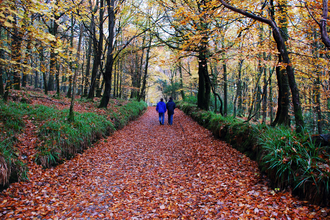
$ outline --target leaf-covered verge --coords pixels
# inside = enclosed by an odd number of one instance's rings
[[[39,164],[46,168],[56,165],[74,157],[88,148],[94,143],[101,138],[109,135],[117,129],[121,129],[130,121],[135,119],[142,114],[147,108],[147,104],[143,102],[119,100],[112,100],[107,109],[97,109],[97,102],[92,102],[87,100],[79,99],[75,107],[75,122],[70,122],[67,120],[69,113],[68,107],[70,102],[66,99],[60,100],[50,96],[39,96],[24,92],[20,92],[13,96],[15,101],[4,102],[0,101],[0,190],[7,187],[10,183],[18,181],[23,181],[28,179],[29,160]],[[22,142],[29,142],[30,149],[22,149]],[[32,130],[28,135],[28,130]]]
[[[279,190],[292,190],[293,194],[298,195],[302,200],[306,200],[314,204],[325,206],[330,206],[330,166],[329,146],[321,146],[313,141],[310,135],[305,131],[303,135],[299,135],[289,128],[273,128],[265,125],[248,123],[236,118],[230,117],[224,117],[209,111],[203,111],[199,109],[193,104],[178,101],[177,106],[201,125],[209,129],[215,137],[219,138],[225,141],[241,152],[258,162],[260,170],[265,173],[271,181],[273,189]]]

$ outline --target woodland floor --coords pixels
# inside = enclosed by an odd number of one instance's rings
[[[275,192],[268,187],[267,180],[261,176],[256,163],[229,146],[224,142],[214,139],[210,132],[199,125],[179,110],[174,114],[174,125],[159,125],[157,112],[151,106],[145,114],[111,136],[96,143],[94,147],[89,149],[75,158],[51,169],[43,169],[32,161],[34,136],[32,123],[27,125],[27,132],[31,132],[22,147],[28,157],[30,169],[28,182],[14,183],[6,190],[0,193],[0,219],[6,219],[146,219],[330,219],[330,210],[300,201],[293,197],[287,192]]]

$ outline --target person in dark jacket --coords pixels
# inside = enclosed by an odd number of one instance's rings
[[[173,124],[173,119],[174,109],[176,108],[176,104],[173,101],[172,97],[170,97],[168,103],[167,101],[166,107],[168,111],[168,124],[171,125]]]
[[[157,103],[156,110],[159,114],[159,121],[160,125],[164,125],[164,117],[165,117],[164,115],[166,111],[166,105],[163,100],[163,97],[162,99],[161,97],[160,102]]]

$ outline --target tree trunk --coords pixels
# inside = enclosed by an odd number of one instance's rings
[[[56,45],[56,41],[52,41],[51,44],[50,61],[50,65],[49,67],[50,71],[48,83],[47,89],[48,87],[48,91],[54,91],[55,87],[55,74],[56,70],[57,56],[55,52]],[[50,29],[50,33],[56,38],[58,30],[58,25],[56,21],[52,21],[52,26]]]
[[[0,95],[3,96],[4,94],[3,77],[3,76],[5,72],[4,66],[2,62],[0,62]],[[0,26],[0,59],[3,60],[4,58],[4,51],[5,50],[1,49],[3,47],[2,45],[3,41],[2,36],[2,32],[3,28]]]
[[[239,63],[239,69],[238,73],[239,73],[237,85],[237,89],[238,105],[237,112],[239,117],[242,117],[243,115],[243,105],[242,88],[242,69],[244,60],[242,58]]]
[[[275,118],[271,125],[273,126],[280,125],[289,126],[290,124],[289,109],[289,90],[288,79],[285,74],[285,70],[281,70],[281,67],[277,66],[279,67],[276,67],[276,73],[278,84],[278,107]],[[279,62],[281,62],[281,58],[279,54]]]
[[[118,68],[119,62],[118,59],[114,65],[113,76],[113,97],[117,97],[117,91],[116,87],[117,89],[118,77]]]
[[[263,94],[262,103],[262,123],[265,124],[266,124],[267,114],[267,104],[268,96],[267,98],[268,92],[267,93],[268,89],[267,74],[267,69],[265,65],[263,68],[264,78],[263,85],[264,83],[263,88],[262,90],[264,95]],[[264,52],[264,60],[266,56]]]
[[[269,75],[270,73],[269,78],[269,109],[270,109],[269,113],[270,123],[274,122],[273,121],[274,114],[273,111],[273,92],[272,81],[271,70],[269,70]]]
[[[209,109],[210,99],[210,90],[211,90],[209,77],[208,72],[207,66],[206,51],[207,46],[203,46],[205,47],[200,48],[198,59],[199,61],[198,70],[199,80],[199,84],[197,102],[198,107],[204,110],[208,110]]]
[[[291,90],[292,96],[292,101],[294,108],[295,121],[296,127],[296,131],[301,134],[303,127],[304,129],[304,124],[302,112],[299,95],[299,91],[295,79],[294,72],[292,66],[285,43],[285,38],[282,36],[281,31],[274,21],[264,18],[237,8],[233,7],[228,4],[223,0],[219,1],[227,8],[241,14],[245,16],[264,23],[268,24],[272,28],[273,32],[273,36],[275,40],[278,50],[283,60],[283,62],[286,67],[289,85]]]
[[[73,122],[74,120],[74,105],[75,93],[76,87],[77,75],[79,63],[80,57],[81,45],[83,33],[83,26],[84,25],[80,24],[80,32],[79,36],[78,43],[77,55],[75,64],[73,80],[72,93],[70,108],[68,119],[69,121]]]
[[[70,72],[69,79],[69,87],[67,93],[67,97],[70,98],[71,98],[72,86],[72,76],[73,70],[72,55],[73,57],[72,52],[72,50],[70,50],[69,55],[69,57],[71,57],[69,65]],[[70,48],[73,48],[74,29],[74,19],[72,13],[71,15],[71,19],[70,36]]]
[[[224,105],[223,110],[224,116],[227,116],[228,112],[228,93],[227,76],[227,68],[226,61],[223,55],[223,75],[224,79],[223,77],[224,83]]]
[[[83,96],[86,97],[87,97],[88,93],[89,80],[90,72],[91,52],[92,54],[92,40],[91,36],[88,40],[88,47],[86,57],[87,61],[86,59],[86,69],[84,79],[85,77],[84,82],[85,82],[84,85],[84,89]]]
[[[46,72],[46,68],[44,64],[44,49],[42,45],[39,45],[38,49],[39,55],[40,67],[40,71],[42,72],[43,78],[43,82],[44,92],[47,96],[48,92],[48,88]]]
[[[94,22],[95,19],[92,13],[92,18],[93,42],[93,46],[94,58],[92,72],[91,83],[88,96],[88,99],[93,99],[97,82],[96,83],[98,70],[99,68],[101,63],[101,59],[103,47],[103,36],[104,38],[103,31],[103,13],[104,15],[103,6],[103,0],[101,0],[99,10],[100,10],[99,15],[99,19],[100,23],[99,28],[100,31],[99,36],[99,40],[97,41],[96,35],[96,30]]]
[[[21,61],[21,52],[22,36],[21,32],[18,30],[17,23],[17,18],[18,17],[14,16],[14,21],[13,26],[14,26],[13,30],[12,39],[12,49],[11,47],[12,55],[12,60],[18,63],[22,62]],[[20,90],[21,79],[20,68],[18,64],[14,64],[13,67],[13,71],[14,89],[19,90]]]
[[[145,96],[146,84],[148,72],[149,61],[149,57],[151,46],[152,40],[152,36],[150,33],[150,36],[148,37],[150,37],[148,46],[146,54],[145,67],[142,83],[142,86],[140,94],[138,100],[139,102],[141,99],[142,98],[145,102]]]
[[[32,40],[30,36],[29,39],[27,43],[27,50],[26,50],[23,62],[24,64],[25,65],[23,68],[22,86],[23,87],[25,88],[27,85],[27,78],[29,74],[28,70],[25,66],[27,66],[29,62],[28,63],[29,57],[29,53],[31,53],[32,45],[31,47],[31,42]]]
[[[113,59],[113,48],[114,34],[115,18],[115,14],[114,10],[115,0],[107,0],[108,20],[108,33],[109,31],[108,43],[107,58],[104,76],[105,87],[103,95],[100,103],[99,108],[107,108],[107,106],[109,102],[111,90],[111,86],[112,74],[114,60]]]
[[[182,65],[180,60],[179,70],[180,78],[180,84],[181,94],[182,100],[185,100],[186,99],[185,96],[183,81],[183,80]]]

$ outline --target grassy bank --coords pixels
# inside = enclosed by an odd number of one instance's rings
[[[225,141],[230,144],[236,149],[258,162],[261,171],[265,173],[271,181],[272,186],[275,190],[290,190],[302,200],[306,200],[314,204],[325,206],[330,206],[330,166],[329,146],[321,146],[313,141],[311,136],[306,131],[303,135],[299,135],[289,128],[273,128],[265,125],[248,123],[236,118],[230,117],[224,117],[209,111],[203,111],[198,109],[196,105],[182,102],[178,102],[177,106],[201,125],[211,130],[215,137]]]
[[[67,118],[69,114],[68,108],[59,108],[55,105],[51,106],[26,104],[21,102],[0,102],[0,189],[4,188],[13,182],[26,180],[28,168],[21,158],[27,157],[20,152],[18,136],[25,132],[26,122],[29,121],[36,127],[35,134],[37,138],[35,145],[36,154],[33,157],[36,163],[41,165],[45,168],[57,165],[65,160],[73,158],[77,154],[92,146],[92,144],[101,138],[109,135],[117,129],[124,127],[130,121],[135,119],[141,115],[147,107],[147,104],[143,102],[119,100],[111,100],[111,107],[107,109],[97,109],[97,103],[91,103],[85,100],[79,100],[79,105],[88,107],[83,107],[81,112],[75,112],[75,118],[74,122],[69,122]],[[59,103],[57,100],[53,103]]]

